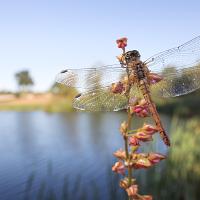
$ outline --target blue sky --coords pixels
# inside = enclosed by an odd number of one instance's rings
[[[68,67],[73,68],[88,67],[94,65],[95,63],[112,64],[117,62],[115,56],[119,54],[120,50],[116,48],[115,40],[120,37],[124,36],[128,37],[128,49],[139,49],[143,59],[146,58],[158,52],[181,44],[199,35],[200,35],[200,2],[196,0],[185,1],[174,0],[162,1],[158,0],[146,1],[142,0],[138,1],[134,0],[120,1],[116,0],[110,1],[103,0],[99,1],[86,0],[82,1],[74,0],[68,1],[52,0],[27,0],[23,1],[17,0],[1,1],[0,2],[0,66],[1,71],[0,76],[0,89],[9,89],[13,90],[17,89],[14,75],[17,71],[25,69],[29,70],[35,82],[34,90],[47,90],[53,82],[56,74],[61,70]]]

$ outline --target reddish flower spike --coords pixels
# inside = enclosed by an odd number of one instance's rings
[[[117,83],[113,83],[111,87],[111,91],[115,94],[119,94],[123,93],[123,92],[125,89],[124,85],[122,84],[124,83],[119,82]]]
[[[144,124],[142,128],[140,130],[146,133],[147,134],[151,134],[152,135],[158,131],[157,127],[155,127],[149,124]]]
[[[140,158],[134,163],[133,167],[136,169],[148,168],[152,166],[152,163],[147,159],[149,158]]]
[[[125,167],[122,162],[118,161],[120,162],[116,162],[114,166],[112,167],[112,171],[113,171],[120,174],[125,175]]]
[[[130,187],[126,189],[126,191],[129,197],[132,197],[136,195],[138,191],[138,186],[137,185],[134,185],[130,186]]]
[[[137,115],[137,116],[142,118],[150,116],[149,115],[148,110],[146,109],[144,109],[140,112],[135,114]]]
[[[158,153],[150,153],[148,157],[148,159],[152,164],[156,164],[160,162],[161,160],[166,159],[166,156],[163,155]]]
[[[127,182],[129,182],[127,178],[125,178],[121,180],[119,184],[121,188],[126,189],[129,187],[129,183]]]
[[[121,124],[120,129],[120,131],[123,136],[126,135],[128,127],[128,125],[126,121],[125,121]]]
[[[126,156],[126,154],[124,150],[120,149],[118,150],[114,153],[113,154],[114,156],[121,160],[125,160]]]
[[[116,42],[118,46],[118,48],[120,48],[124,49],[127,45],[127,40],[129,40],[125,37],[124,37],[122,38],[121,38],[117,40],[116,41]]]
[[[153,140],[152,135],[148,134],[147,134],[144,132],[137,132],[135,136],[137,139],[143,142],[153,141],[151,140]]]
[[[134,106],[130,106],[130,113],[133,114],[135,113],[138,117],[147,117],[149,115],[148,108],[148,107],[145,100],[143,98],[138,104]]]
[[[142,198],[142,200],[153,200],[152,196],[148,195],[143,195]]]
[[[132,146],[139,146],[140,144],[139,145],[139,140],[134,136],[133,136],[129,138],[129,145]]]
[[[153,84],[160,82],[162,80],[164,80],[162,79],[164,78],[159,75],[155,73],[150,73],[149,76],[150,83]]]

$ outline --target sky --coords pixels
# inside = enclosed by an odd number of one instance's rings
[[[199,35],[200,35],[200,1],[196,0],[185,1],[181,0],[171,0],[163,1],[157,0],[147,1],[126,0],[122,1],[116,0],[95,0],[67,0],[63,1],[59,0],[5,0],[7,1],[0,0],[0,90],[17,90],[17,85],[14,76],[15,73],[21,70],[29,70],[32,77],[35,83],[34,91],[46,91],[53,84],[57,73],[66,68],[78,68],[94,66],[97,62],[105,65],[117,63],[116,56],[122,52],[116,47],[116,39],[124,36],[128,38],[128,50],[136,49],[139,50],[143,60],[159,52],[179,45]]]

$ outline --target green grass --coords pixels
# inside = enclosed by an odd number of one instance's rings
[[[44,110],[44,106],[40,105],[0,105],[0,111],[31,111],[40,110]]]
[[[155,99],[155,102],[157,106],[159,111],[170,115],[177,114],[180,116],[188,117],[196,115],[197,117],[200,113],[200,108],[199,104],[200,100],[200,91],[196,91],[198,92],[189,93],[191,94],[181,96],[179,97],[166,99],[158,98]]]
[[[54,97],[51,101],[46,104],[38,104],[40,103],[34,104],[14,104],[16,103],[10,104],[0,104],[0,111],[20,111],[24,112],[35,111],[39,111],[37,110],[48,112],[70,112],[74,111],[74,110],[72,106],[72,101],[71,97],[70,99],[63,96],[58,96],[60,97]]]
[[[200,150],[199,146],[200,142],[200,118],[198,117],[191,118],[186,120],[181,120],[179,117],[175,116],[172,120],[171,131],[171,135],[172,147],[169,152],[169,156],[170,173],[176,178],[188,179],[191,177],[200,177]],[[181,170],[177,170],[176,167],[180,167]]]
[[[45,111],[48,112],[70,112],[74,111],[74,109],[72,105],[72,101],[71,99],[61,98],[59,99],[57,99],[53,101],[42,109]]]

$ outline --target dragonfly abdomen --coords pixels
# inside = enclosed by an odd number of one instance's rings
[[[162,124],[158,113],[156,107],[151,98],[149,90],[149,86],[146,80],[147,79],[144,79],[139,81],[139,87],[143,95],[145,100],[147,103],[152,116],[155,122],[161,137],[166,145],[169,146],[170,146],[170,141],[164,129]]]

